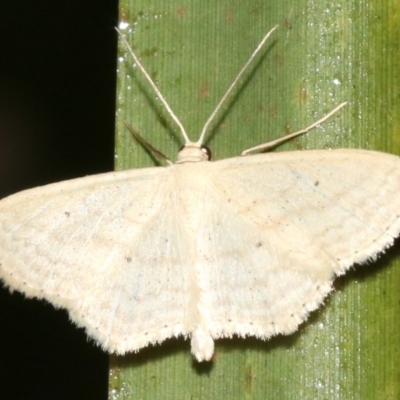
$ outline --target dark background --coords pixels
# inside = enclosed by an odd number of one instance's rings
[[[20,2],[0,0],[0,198],[27,188],[85,175],[112,170],[114,133],[116,52],[117,38],[114,28],[117,24],[118,8],[117,0],[100,1],[90,0],[70,0],[66,1],[34,0]],[[0,285],[0,400],[60,399],[107,400],[108,356],[87,340],[84,330],[75,328],[69,321],[65,311],[55,309],[47,303],[26,299],[18,293],[11,294]]]

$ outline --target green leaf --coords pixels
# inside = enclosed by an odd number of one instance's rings
[[[279,147],[276,151],[343,147],[372,149],[400,154],[400,41],[400,4],[395,1],[304,1],[292,2],[234,1],[228,2],[202,1],[120,0],[120,21],[129,24],[124,32],[135,51],[193,140],[197,140],[202,127],[217,103],[265,33],[278,23],[280,25],[216,118],[206,139],[215,160],[238,155],[244,149],[307,126],[345,100],[350,104],[322,126],[299,138]],[[213,363],[198,363],[191,358],[189,341],[179,338],[143,349],[138,354],[111,357],[109,399],[331,399],[400,399],[400,279],[399,246],[392,248],[376,262],[356,268],[334,282],[336,289],[318,311],[314,312],[295,334],[286,337],[278,336],[266,342],[252,338],[217,340]],[[124,124],[125,119],[150,143],[173,160],[183,142],[179,131],[130,57],[125,46],[120,43],[117,103],[117,147],[116,168],[121,169],[157,165],[151,155],[132,139]]]

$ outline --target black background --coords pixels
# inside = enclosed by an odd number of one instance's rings
[[[85,0],[52,1],[47,0],[18,2],[0,0],[0,197],[31,187],[113,169],[116,52],[117,38],[114,28],[118,18],[118,4],[116,0],[101,1]],[[61,399],[107,399],[108,356],[87,340],[84,331],[70,324],[66,311],[56,310],[47,303],[26,299],[18,293],[10,294],[7,289],[0,288],[0,400]]]

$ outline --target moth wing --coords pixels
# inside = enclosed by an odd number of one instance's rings
[[[359,150],[286,152],[234,158],[216,162],[209,172],[212,182],[209,192],[211,200],[203,211],[202,241],[199,245],[202,255],[197,269],[201,272],[199,284],[205,294],[202,300],[203,322],[200,333],[209,332],[213,338],[250,335],[266,338],[278,333],[291,333],[319,305],[330,290],[333,277],[344,273],[353,264],[375,259],[379,253],[392,244],[400,229],[400,158],[388,154]]]
[[[169,168],[149,168],[90,176],[23,191],[0,201],[0,277],[11,289],[23,292],[26,296],[46,299],[57,307],[63,307],[67,309],[72,320],[87,331],[106,350],[121,353],[138,349],[148,344],[161,341],[169,337],[187,333],[188,325],[187,307],[189,291],[188,272],[184,265],[190,247],[173,214],[180,215],[171,201],[171,174]]]

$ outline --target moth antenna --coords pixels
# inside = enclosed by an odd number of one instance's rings
[[[208,119],[205,124],[201,132],[200,137],[196,143],[196,144],[200,145],[203,143],[205,135],[207,131],[210,124],[226,99],[230,94],[243,74],[246,70],[269,37],[273,31],[277,29],[278,25],[276,25],[268,32],[259,44],[252,54],[248,60],[242,68],[226,92],[221,99]]]
[[[121,31],[117,27],[116,29],[121,39],[124,43],[135,62],[145,77],[152,87],[156,94],[163,104],[171,118],[172,118],[177,125],[179,127],[186,144],[190,142],[189,138],[182,124],[171,108],[166,100],[159,90],[154,82],[141,63],[128,42],[123,35]]]
[[[323,117],[315,122],[311,125],[303,129],[274,140],[268,142],[263,144],[261,144],[245,150],[240,154],[243,156],[247,155],[254,151],[264,150],[269,149],[283,142],[288,140],[306,133],[315,127],[319,125],[324,122],[337,112],[347,104],[347,102],[343,102]]]

